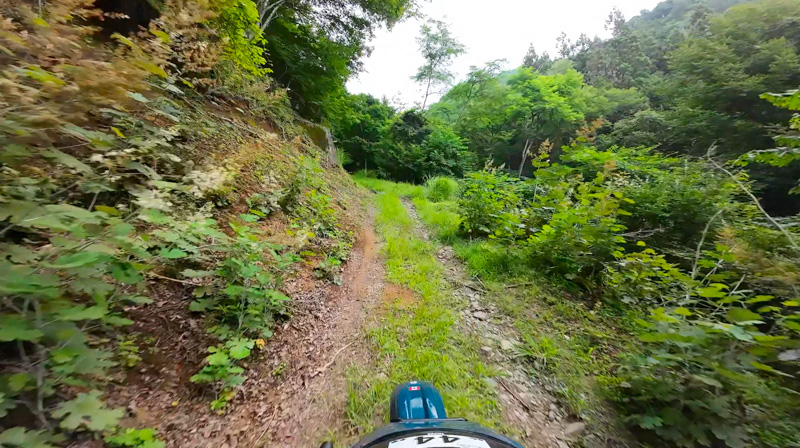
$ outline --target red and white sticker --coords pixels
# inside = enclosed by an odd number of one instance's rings
[[[454,435],[438,433],[429,433],[427,434],[417,435],[390,442],[387,448],[491,448],[486,441],[462,435]]]
[[[407,389],[410,391],[419,391],[421,389],[420,386],[411,386]]]

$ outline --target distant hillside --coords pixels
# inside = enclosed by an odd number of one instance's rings
[[[712,11],[716,13],[723,12],[733,6],[753,0],[665,0],[656,5],[652,10],[643,10],[640,15],[633,17],[630,21],[631,24],[645,22],[662,20],[671,21],[680,21],[686,17],[693,9],[700,5],[705,5]]]

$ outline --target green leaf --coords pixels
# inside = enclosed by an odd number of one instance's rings
[[[254,340],[240,338],[235,340],[230,343],[230,347],[229,352],[231,357],[238,360],[246,358],[249,356],[254,345]]]
[[[278,304],[282,302],[290,301],[292,299],[278,291],[272,290],[267,293],[267,294],[270,298],[272,303],[274,304]]]
[[[212,276],[216,274],[216,271],[192,270],[194,269],[186,269],[180,273],[186,277],[191,278],[199,278]]]
[[[102,205],[97,205],[99,206],[95,206],[95,210],[105,213],[111,216],[118,216],[121,214],[120,211],[113,207],[106,206]]]
[[[781,325],[787,328],[795,331],[800,332],[800,323],[796,322],[792,320],[781,321]]]
[[[108,309],[106,307],[94,306],[87,308],[80,306],[75,306],[65,309],[59,310],[59,315],[61,319],[68,321],[76,321],[100,319],[108,313]]]
[[[177,259],[186,257],[187,253],[179,249],[175,248],[169,249],[163,247],[159,253],[159,257],[160,256],[167,259]]]
[[[775,369],[770,366],[754,361],[750,363],[754,367],[760,370],[787,377],[791,377],[793,378],[794,376]]]
[[[126,262],[115,262],[111,264],[111,271],[114,278],[118,281],[125,284],[134,284],[139,283],[143,280],[143,276],[141,274],[140,269],[137,269],[137,266]]]
[[[215,366],[216,365],[226,365],[230,363],[230,359],[228,355],[223,351],[219,351],[208,356],[206,359],[209,365]]]
[[[697,374],[693,375],[692,376],[692,377],[708,385],[721,388],[723,387],[722,383],[715,379],[704,375]]]
[[[108,315],[103,318],[102,321],[107,324],[114,326],[128,326],[133,325],[134,321],[130,319],[124,318],[118,315]]]
[[[755,303],[759,303],[769,301],[774,299],[774,296],[768,295],[759,295],[755,297],[755,298],[747,300],[746,303],[751,304]]]
[[[200,299],[191,302],[189,306],[190,311],[195,312],[204,312],[210,309],[213,305],[213,301],[210,299]]]
[[[112,126],[109,128],[120,138],[125,139],[126,137],[122,132],[121,130],[116,127]]]
[[[765,306],[760,308],[759,309],[758,307],[757,312],[762,314],[764,313],[773,312],[777,312],[781,311],[781,308],[773,306]]]
[[[110,409],[106,408],[104,403],[99,399],[101,392],[95,390],[88,393],[79,394],[76,399],[69,401],[60,403],[58,407],[52,414],[56,419],[62,419],[60,426],[65,429],[72,430],[76,430],[83,427],[93,431],[102,431],[116,427],[120,420],[124,415],[124,409]]]
[[[56,444],[59,444],[65,440],[64,436],[52,434],[46,431],[30,431],[21,427],[13,427],[0,434],[0,446],[4,447],[31,448],[56,448]]]
[[[107,259],[111,258],[107,254],[99,252],[88,252],[84,251],[59,257],[53,264],[46,264],[46,266],[56,268],[64,269],[92,265],[103,259]]]
[[[5,202],[0,202],[0,221],[4,221],[7,220],[14,224],[19,224],[30,217],[41,216],[45,211],[37,204],[31,201],[9,200]]]
[[[62,86],[66,84],[66,82],[48,71],[38,66],[29,65],[26,69],[20,70],[24,75],[42,83],[50,83],[58,86]],[[34,23],[47,25],[45,21],[37,17],[39,20]]]
[[[43,332],[32,327],[29,322],[19,317],[12,315],[0,316],[0,341],[5,342],[16,341],[34,341],[44,336]]]
[[[152,74],[156,75],[163,78],[167,78],[168,76],[165,70],[156,64],[144,62],[140,62],[139,65],[146,70]]]
[[[0,392],[0,419],[8,415],[8,412],[14,409],[18,405],[16,401],[6,396],[4,393]],[[2,441],[1,437],[0,441]]]
[[[156,439],[157,430],[150,428],[138,429],[130,428],[120,429],[116,434],[104,438],[105,442],[109,444],[113,447],[157,448],[164,448],[165,444],[161,441]]]
[[[698,288],[697,293],[700,297],[711,298],[722,298],[727,296],[727,293],[723,292],[719,288],[711,287],[707,287],[705,288]]]
[[[727,314],[728,320],[734,323],[745,323],[749,324],[754,323],[762,323],[762,316],[749,310],[742,308],[738,308],[734,307],[729,310]]]
[[[6,382],[9,388],[13,392],[19,392],[23,390],[29,384],[33,381],[33,375],[29,373],[21,372],[9,376]]]
[[[644,342],[663,342],[667,341],[684,342],[690,342],[693,340],[691,338],[675,333],[647,333],[639,335],[639,339]]]
[[[93,172],[92,168],[70,155],[64,153],[55,149],[50,149],[42,152],[42,156],[46,158],[51,159],[58,163],[74,169],[85,174],[92,174]]]
[[[128,92],[128,96],[133,99],[139,102],[144,103],[149,103],[150,101],[145,97],[141,94],[136,92]]]
[[[150,29],[150,32],[157,37],[163,42],[166,43],[170,43],[171,40],[169,35],[165,32],[157,29]]]
[[[87,141],[95,148],[101,150],[105,150],[114,146],[116,138],[116,135],[108,134],[103,132],[90,130],[82,128],[73,124],[69,124],[59,128],[64,132],[77,138]]]
[[[686,308],[680,307],[673,310],[674,313],[680,315],[689,317],[688,316],[693,316],[693,313],[689,310]]]
[[[645,416],[639,420],[639,426],[645,429],[652,429],[663,426],[663,419],[658,416]]]
[[[18,245],[5,243],[0,243],[0,252],[4,258],[9,258],[12,262],[20,264],[26,264],[34,262],[40,257],[38,253],[26,247]]]
[[[723,440],[729,448],[744,448],[747,446],[745,442],[747,438],[747,432],[745,428],[739,427],[731,427],[724,424],[719,426],[712,426],[712,431],[715,436],[721,440]]]

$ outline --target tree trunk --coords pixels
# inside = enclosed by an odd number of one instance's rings
[[[284,4],[286,0],[278,0],[270,4],[268,0],[259,0],[258,5],[259,14],[260,18],[260,27],[263,33],[277,14],[280,7]]]
[[[533,142],[528,138],[524,147],[522,154],[522,160],[520,165],[518,178],[521,178],[525,162],[528,154],[533,144]]]
[[[428,82],[426,88],[425,94],[421,110],[425,110],[426,104],[427,104],[427,100],[429,96],[430,88],[432,81],[432,77],[428,77]]]

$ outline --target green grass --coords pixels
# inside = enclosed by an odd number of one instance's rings
[[[393,387],[400,383],[414,379],[433,382],[442,392],[449,415],[461,417],[493,427],[500,427],[501,417],[494,391],[484,379],[495,375],[481,360],[478,343],[458,332],[455,326],[457,312],[465,305],[453,296],[445,280],[443,268],[435,258],[436,245],[414,236],[414,224],[397,195],[391,192],[376,196],[377,213],[376,218],[377,229],[383,239],[388,281],[407,288],[415,293],[413,301],[406,297],[400,301],[388,296],[379,321],[367,334],[374,345],[375,363],[364,370],[350,370],[349,378],[348,416],[357,433],[368,432],[388,420],[388,403]]]
[[[448,244],[452,244],[459,239],[458,232],[461,219],[457,211],[457,204],[454,202],[438,202],[434,203],[422,198],[415,198],[413,202],[420,218],[434,233],[437,238],[442,242]]]
[[[460,187],[458,181],[452,178],[441,176],[436,176],[428,179],[425,183],[425,197],[432,202],[443,202],[455,199],[458,195]]]
[[[489,292],[485,298],[496,303],[502,312],[512,318],[523,342],[520,352],[530,367],[531,375],[538,377],[553,387],[553,391],[567,404],[571,412],[580,416],[589,423],[596,423],[600,430],[610,433],[617,432],[614,427],[617,423],[609,418],[613,413],[606,399],[605,386],[616,381],[613,375],[617,353],[630,349],[636,342],[631,337],[630,329],[623,325],[640,316],[627,315],[618,309],[598,304],[594,306],[567,296],[562,288],[549,282],[545,278],[530,274],[516,279],[507,278],[502,281],[485,281]]]
[[[456,253],[466,264],[470,274],[486,280],[494,280],[501,281],[512,280],[516,277],[524,277],[532,274],[532,270],[526,266],[525,262],[519,253],[507,247],[490,240],[475,240],[471,241],[457,240],[453,246]]]
[[[368,172],[360,171],[352,175],[355,183],[377,192],[389,193],[397,196],[410,198],[423,197],[425,194],[425,189],[423,186],[394,182],[373,177],[372,178]]]

